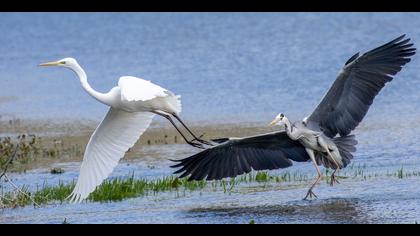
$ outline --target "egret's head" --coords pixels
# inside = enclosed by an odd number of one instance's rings
[[[280,126],[285,124],[284,123],[284,122],[286,118],[285,117],[283,113],[279,113],[275,118],[269,125],[269,126],[280,125]]]
[[[77,61],[73,58],[65,58],[58,61],[44,63],[39,65],[40,66],[57,66],[61,67],[74,68],[79,65],[78,64]]]

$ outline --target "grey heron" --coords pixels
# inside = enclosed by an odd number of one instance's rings
[[[331,185],[336,181],[335,172],[346,167],[350,162],[356,149],[357,142],[354,135],[350,134],[358,125],[366,114],[375,97],[388,81],[389,83],[415,53],[415,49],[409,38],[404,40],[405,34],[360,56],[358,52],[349,58],[339,73],[337,78],[314,111],[307,118],[293,123],[281,113],[269,124],[283,126],[285,130],[254,136],[241,138],[224,138],[213,140],[219,144],[189,157],[179,160],[172,160],[178,163],[170,167],[179,168],[174,174],[181,174],[180,178],[189,176],[188,180],[216,180],[248,173],[252,170],[268,170],[291,167],[292,161],[299,162],[311,161],[315,166],[317,173],[316,179],[309,189],[304,199],[316,197],[313,190],[323,177],[319,165],[335,170],[331,176]]]

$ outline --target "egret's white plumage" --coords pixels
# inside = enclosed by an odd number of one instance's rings
[[[119,79],[118,85],[121,90],[121,99],[129,102],[132,101],[147,101],[153,99],[157,97],[167,97],[167,90],[163,88],[148,81],[134,77],[130,76],[124,76]],[[144,88],[143,92],[139,94],[138,88]]]
[[[91,88],[87,81],[87,76],[74,58],[66,58],[59,61],[41,64],[41,66],[60,66],[69,68],[77,74],[84,89],[94,98],[110,107],[108,113],[92,135],[87,145],[84,155],[80,170],[80,174],[75,187],[70,197],[71,201],[80,202],[88,197],[91,192],[107,178],[118,164],[119,160],[124,157],[127,150],[132,147],[143,133],[150,125],[155,114],[176,115],[181,112],[181,106],[180,97],[166,89],[142,79],[130,76],[125,76],[120,78],[117,86],[113,88],[107,93],[101,93],[96,91]]]
[[[151,124],[154,114],[149,112],[141,112],[131,113],[120,110],[111,107],[104,119],[96,129],[90,139],[85,151],[83,161],[80,170],[80,174],[76,186],[72,193],[72,200],[78,201],[87,198],[90,193],[94,191],[96,187],[102,183],[109,175],[117,165],[119,161],[124,155],[128,149],[132,147],[147,128]]]

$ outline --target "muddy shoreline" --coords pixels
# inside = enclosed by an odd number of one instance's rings
[[[58,141],[65,141],[86,143],[93,132],[99,123],[98,121],[86,120],[64,121],[59,123],[50,121],[10,119],[12,120],[0,120],[0,136],[13,136],[21,134],[33,134],[46,139],[52,139]],[[275,128],[269,127],[265,124],[255,123],[242,123],[238,124],[192,124],[188,126],[198,135],[204,134],[203,139],[209,139],[235,136],[239,137],[258,134],[277,130]],[[154,122],[141,137],[137,144],[157,145],[168,144],[181,144],[185,143],[181,136],[177,132],[170,124],[159,122]],[[184,130],[186,134],[188,133]]]
[[[65,162],[82,161],[83,153],[91,135],[100,122],[90,120],[62,121],[59,123],[50,121],[10,119],[10,120],[0,120],[0,137],[15,137],[21,134],[29,134],[36,135],[39,139],[39,146],[46,150],[57,153],[55,156],[43,156],[18,166],[13,170],[19,172],[34,169],[48,167],[56,163]],[[203,124],[205,125],[194,124],[190,125],[191,130],[198,135],[204,134],[203,139],[211,139],[225,137],[240,137],[254,135],[274,131],[275,129],[266,125],[257,123],[241,123],[237,125],[227,124]],[[139,157],[138,150],[145,146],[161,145],[186,144],[182,138],[173,127],[169,124],[157,121],[153,123],[141,137],[130,151],[126,155],[125,160],[132,160]]]

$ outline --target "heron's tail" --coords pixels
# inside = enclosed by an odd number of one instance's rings
[[[342,156],[343,167],[346,167],[350,162],[353,157],[352,152],[356,151],[357,140],[355,139],[355,135],[347,135],[349,136],[344,136],[333,138],[333,141],[336,145],[339,151],[341,158]]]

